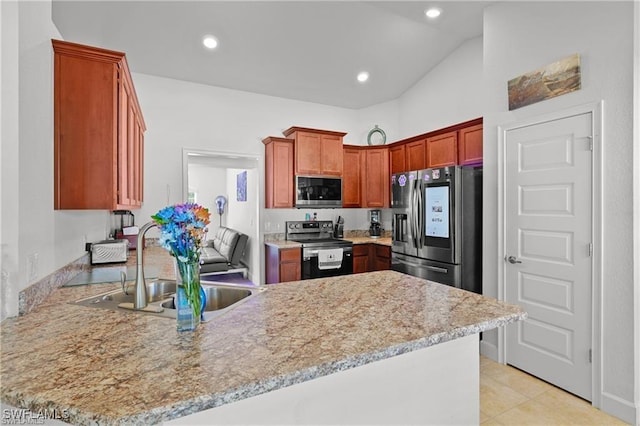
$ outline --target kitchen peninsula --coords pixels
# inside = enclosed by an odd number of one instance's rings
[[[173,320],[132,312],[117,312],[74,305],[69,302],[119,287],[114,283],[60,288],[32,313],[3,321],[1,329],[1,402],[34,411],[51,410],[68,415],[65,421],[78,424],[185,422],[298,423],[372,423],[380,412],[407,417],[379,418],[377,422],[398,423],[433,422],[423,408],[438,403],[447,410],[449,418],[435,417],[440,422],[479,422],[478,333],[526,318],[521,308],[457,289],[390,271],[379,272],[271,285],[262,292],[211,321],[202,324],[195,333],[178,333]],[[395,398],[382,405],[380,398]],[[458,407],[447,405],[456,400]]]

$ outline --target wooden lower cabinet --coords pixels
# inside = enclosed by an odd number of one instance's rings
[[[359,244],[353,246],[353,274],[368,272],[370,271],[369,263],[369,254],[370,244]]]
[[[387,270],[391,269],[391,249],[389,246],[385,246],[374,244],[374,270],[376,271]]]
[[[353,274],[383,270],[389,270],[391,267],[391,249],[390,247],[377,244],[354,244],[353,249]]]
[[[280,248],[265,244],[266,273],[265,283],[269,284],[292,281],[297,281],[301,280],[301,248]]]

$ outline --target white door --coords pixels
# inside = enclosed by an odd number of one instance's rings
[[[505,280],[506,298],[508,302],[521,305],[528,313],[528,320],[507,327],[506,361],[510,364],[556,385],[587,400],[591,400],[592,378],[591,356],[592,300],[592,113],[586,113],[512,129],[505,132],[505,200],[505,257],[506,267]]]

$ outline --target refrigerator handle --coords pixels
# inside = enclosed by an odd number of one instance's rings
[[[406,229],[407,215],[403,214],[395,213],[393,216],[393,231],[392,229],[393,237],[393,242],[407,242],[406,235]]]
[[[423,242],[424,220],[423,197],[422,185],[422,181],[420,180],[416,182],[417,215],[417,230],[416,234],[417,248],[422,249],[424,245]]]
[[[410,181],[409,188],[409,197],[408,220],[408,231],[409,235],[408,236],[412,247],[414,243],[413,238],[413,218],[414,214],[413,209],[413,182]]]
[[[416,236],[418,231],[417,226],[418,215],[416,210],[417,206],[417,200],[416,196],[417,192],[416,188],[417,182],[416,178],[411,184],[411,204],[410,208],[411,216],[410,227],[411,225],[411,231],[412,245],[414,248],[418,248],[418,244]]]

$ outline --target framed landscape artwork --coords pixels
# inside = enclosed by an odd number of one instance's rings
[[[509,110],[512,110],[548,99],[566,94],[581,89],[581,74],[580,57],[577,53],[568,57],[531,72],[522,75],[513,79],[508,81],[508,88]]]

